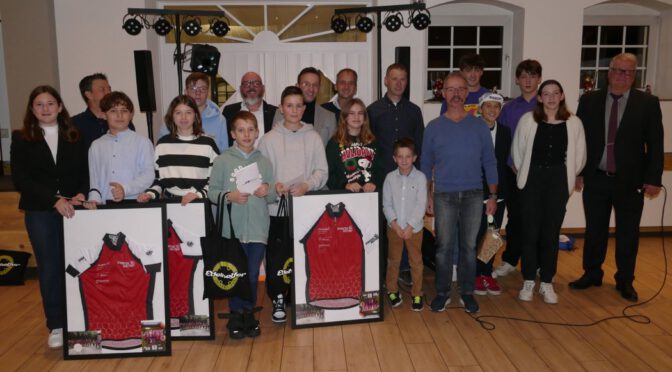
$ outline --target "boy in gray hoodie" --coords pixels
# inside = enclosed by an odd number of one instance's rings
[[[296,197],[304,195],[308,191],[319,190],[325,186],[328,176],[328,168],[324,146],[319,134],[314,130],[312,125],[300,122],[305,108],[301,89],[295,86],[288,86],[283,90],[279,109],[285,119],[276,124],[271,131],[264,135],[259,144],[259,151],[270,160],[273,166],[273,176],[276,181],[274,190],[279,194],[288,194]],[[285,301],[287,293],[267,293],[273,301],[272,320],[277,323],[286,322]],[[277,203],[269,205],[269,213],[277,214]]]

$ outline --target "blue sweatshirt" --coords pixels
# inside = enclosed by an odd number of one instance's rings
[[[498,180],[496,160],[489,128],[481,119],[468,115],[461,122],[455,122],[442,115],[430,122],[424,132],[421,163],[421,170],[429,180],[434,181],[434,192],[456,192],[482,189],[482,169],[484,170],[486,178],[488,184],[497,184]]]

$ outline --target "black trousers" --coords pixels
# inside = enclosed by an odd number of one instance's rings
[[[560,231],[565,215],[567,203],[569,196],[566,169],[565,164],[557,166],[547,167],[531,167],[525,187],[520,192],[520,200],[521,216],[524,228],[522,235],[522,272],[524,280],[534,280],[536,276],[536,270],[540,267],[540,282],[551,283],[556,273]]]
[[[585,242],[583,256],[583,267],[586,274],[593,279],[602,279],[603,271],[601,267],[605,259],[609,232],[609,225],[612,207],[615,213],[616,233],[615,255],[617,270],[615,277],[616,283],[631,283],[634,279],[634,274],[639,238],[639,228],[643,207],[643,194],[637,190],[623,190],[616,185],[616,178],[599,171],[594,171],[584,177],[583,205],[586,222]]]
[[[506,227],[506,244],[505,249],[502,255],[502,260],[514,266],[518,265],[521,255],[521,228],[520,191],[517,186],[516,181],[516,175],[507,166],[507,171],[502,180],[507,183],[507,192],[505,201],[508,219]]]

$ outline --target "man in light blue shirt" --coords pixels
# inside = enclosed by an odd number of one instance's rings
[[[151,141],[147,138],[129,129],[129,125],[134,113],[134,108],[133,104],[127,95],[121,92],[113,92],[106,95],[102,100],[100,105],[109,128],[108,132],[92,143],[88,156],[89,162],[90,190],[85,207],[94,209],[96,204],[104,204],[108,200],[119,202],[125,199],[135,200],[137,195],[149,187],[154,179],[154,150]]]
[[[203,131],[215,140],[220,154],[228,147],[228,138],[226,118],[221,113],[217,104],[207,98],[210,88],[209,75],[199,72],[193,72],[185,79],[186,94],[194,100],[199,110],[201,116]],[[167,135],[169,131],[164,123],[160,130],[160,137]]]

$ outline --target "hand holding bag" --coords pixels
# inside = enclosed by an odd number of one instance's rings
[[[213,228],[201,240],[204,264],[204,279],[205,289],[204,298],[218,299],[229,297],[237,297],[250,300],[252,294],[249,277],[247,257],[242,248],[240,241],[236,238],[231,219],[231,205],[227,206],[224,198],[226,194],[222,193],[218,199],[217,219]],[[223,213],[225,206],[228,210],[230,231],[231,238],[222,237],[223,219]]]
[[[287,198],[283,195],[280,200],[278,208],[277,216],[271,216],[268,240],[268,247],[266,253],[266,281],[267,291],[270,297],[273,298],[280,294],[286,294],[290,288],[293,269],[293,256],[292,241],[290,235],[290,222],[287,205]]]
[[[488,226],[485,233],[481,243],[480,249],[477,258],[484,263],[488,263],[492,258],[496,254],[503,244],[503,240],[499,234],[499,230],[494,223],[494,219],[492,215],[488,215]]]

